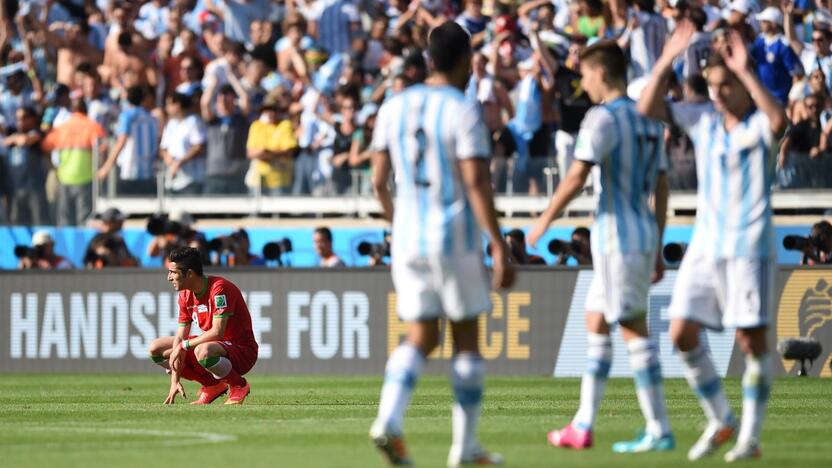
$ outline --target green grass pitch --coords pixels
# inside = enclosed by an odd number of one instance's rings
[[[167,379],[162,375],[49,375],[0,375],[0,466],[7,467],[279,467],[365,467],[384,466],[365,436],[375,413],[381,377],[317,377],[251,376],[252,394],[243,407],[224,407],[219,400],[209,407],[193,407],[181,401],[171,408],[161,405],[167,391]],[[623,466],[687,466],[686,451],[698,435],[705,419],[685,382],[677,379],[666,381],[667,402],[678,445],[675,452],[658,454],[620,455],[610,452],[613,441],[631,437],[642,422],[630,379],[611,379],[597,424],[595,449],[576,453],[546,446],[545,431],[567,423],[578,405],[578,379],[528,378],[488,378],[480,435],[485,446],[506,456],[506,466],[524,467]],[[832,379],[790,378],[776,380],[763,436],[763,459],[754,466],[832,466]],[[444,466],[450,438],[450,389],[446,378],[431,376],[420,381],[404,427],[412,456],[417,466]],[[740,382],[730,378],[725,385],[734,409],[739,410]],[[187,382],[188,400],[193,400],[197,385]],[[699,466],[723,465],[721,455]]]

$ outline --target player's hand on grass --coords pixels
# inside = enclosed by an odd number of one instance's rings
[[[183,398],[187,398],[185,391],[178,378],[172,378],[170,390],[168,395],[164,402],[165,405],[170,405],[174,403],[177,394],[181,395]]]
[[[515,270],[513,265],[509,261],[509,257],[508,248],[503,240],[498,242],[494,242],[492,246],[492,266],[493,270],[492,285],[494,289],[510,288],[515,282]]]

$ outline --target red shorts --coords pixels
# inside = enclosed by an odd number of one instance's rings
[[[233,343],[226,341],[216,341],[226,350],[226,357],[231,361],[233,369],[241,375],[247,374],[253,367],[257,360],[259,347],[256,342],[240,344]],[[195,356],[194,349],[188,349],[186,358],[195,369],[204,369],[199,363]],[[197,336],[190,336],[189,339],[195,338]]]

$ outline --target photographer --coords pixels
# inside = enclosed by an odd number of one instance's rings
[[[317,227],[313,234],[313,240],[315,251],[320,258],[320,262],[319,266],[323,268],[342,267],[346,266],[342,259],[341,259],[333,252],[332,245],[332,235],[331,230],[327,227]]]
[[[266,266],[264,258],[250,252],[250,241],[247,231],[241,228],[226,236],[217,237],[211,240],[208,245],[210,250],[217,252],[217,257],[213,264],[219,266]],[[223,256],[226,261],[223,263]]]
[[[592,265],[592,259],[590,243],[590,232],[588,228],[584,227],[578,227],[571,233],[571,242],[562,244],[563,248],[559,251],[556,265],[566,265],[569,258],[571,257],[575,259],[578,265]],[[550,245],[550,251],[552,250]]]
[[[162,257],[166,267],[168,257],[171,250],[177,247],[188,247],[197,248],[203,254],[203,263],[210,263],[205,235],[192,229],[195,220],[187,211],[175,211],[169,215],[155,215],[148,219],[147,231],[154,237],[148,246],[148,257]]]
[[[812,226],[809,238],[804,238],[797,236],[787,236],[784,240],[784,247],[791,250],[800,250],[804,253],[800,264],[811,266],[832,264],[832,225],[827,221],[820,221]]]
[[[106,267],[139,267],[139,262],[130,252],[122,236],[121,231],[126,216],[116,208],[110,208],[98,217],[101,223],[99,227],[100,231],[90,241],[85,252],[84,263],[86,268],[99,269]]]
[[[545,261],[542,257],[528,253],[527,250],[525,240],[525,235],[523,231],[518,229],[514,229],[505,234],[504,238],[509,248],[511,255],[511,260],[515,263],[521,265],[546,265]],[[490,254],[490,245],[489,247],[489,256]]]
[[[48,231],[36,231],[32,237],[32,249],[18,247],[14,250],[19,259],[18,269],[27,269],[60,270],[74,268],[72,264],[65,258],[54,253],[54,240]]]

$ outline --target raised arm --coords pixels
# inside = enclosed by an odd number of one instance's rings
[[[671,124],[671,119],[665,101],[669,75],[672,71],[673,61],[686,50],[691,38],[695,32],[695,28],[692,22],[686,19],[678,23],[674,33],[665,45],[662,54],[656,63],[649,79],[637,103],[637,110],[647,116]]]
[[[726,65],[737,77],[749,93],[756,106],[768,117],[772,133],[779,138],[786,129],[788,121],[783,107],[765,87],[759,80],[756,75],[749,67],[749,55],[742,38],[737,32],[733,30],[729,32],[726,46],[719,50]]]

